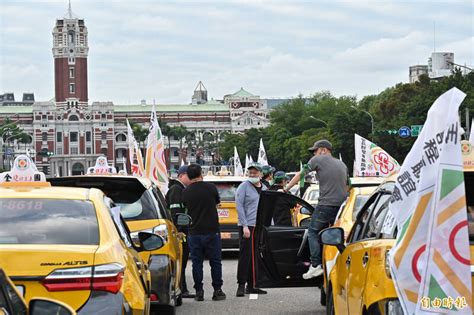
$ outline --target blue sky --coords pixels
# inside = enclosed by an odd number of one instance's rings
[[[454,51],[456,63],[474,65],[473,1],[205,1],[112,1],[72,0],[73,12],[85,20],[89,33],[89,101],[112,101],[116,104],[134,104],[145,98],[150,104],[154,98],[157,103],[189,103],[196,83],[202,79],[209,92],[209,96],[218,99],[243,87],[255,94],[265,97],[291,97],[299,94],[310,95],[322,90],[328,90],[337,95],[355,95],[359,97],[376,93],[399,82],[408,82],[408,66],[415,64],[425,64],[433,49],[433,22],[436,21],[436,51]],[[56,18],[64,16],[67,10],[67,1],[26,1],[0,0],[0,92],[15,92],[17,100],[24,91],[35,92],[37,100],[48,100],[54,96],[54,82],[51,33]]]

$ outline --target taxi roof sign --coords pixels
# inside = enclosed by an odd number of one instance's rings
[[[46,178],[44,173],[38,171],[34,163],[29,156],[25,155],[20,155],[15,158],[12,167],[11,171],[0,173],[0,183],[23,183],[42,182],[46,182]]]
[[[101,156],[97,158],[96,163],[94,167],[89,167],[87,171],[87,174],[115,174],[117,173],[116,168],[108,165],[108,162],[106,157],[105,156]]]

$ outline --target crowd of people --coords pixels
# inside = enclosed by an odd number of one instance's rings
[[[220,202],[219,194],[215,185],[203,181],[202,167],[197,164],[179,167],[177,180],[171,180],[166,199],[174,218],[179,213],[186,213],[192,218],[192,224],[188,227],[179,229],[186,235],[186,240],[183,244],[183,265],[181,279],[182,298],[193,298],[197,301],[204,301],[203,278],[203,262],[205,258],[209,259],[211,269],[212,285],[214,289],[212,300],[226,300],[226,295],[222,290],[222,250],[217,207]],[[247,179],[238,186],[235,199],[238,215],[239,237],[239,251],[237,273],[237,284],[236,297],[243,297],[247,294],[266,294],[267,292],[254,286],[252,271],[252,236],[256,223],[258,206],[261,192],[267,190],[278,191],[286,193],[306,175],[299,171],[291,180],[284,172],[267,165],[263,166],[253,162],[247,169]],[[348,171],[346,165],[340,160],[333,157],[331,143],[326,140],[319,140],[308,150],[314,154],[308,163],[308,170],[316,172],[316,177],[319,183],[320,195],[318,204],[312,215],[308,233],[308,237],[311,256],[311,263],[308,272],[303,275],[304,280],[320,276],[324,273],[321,264],[321,245],[318,240],[318,233],[333,222],[339,208],[347,197]],[[189,256],[191,258],[195,295],[189,292],[185,277],[185,271]],[[288,211],[277,211],[280,215],[273,218],[273,225],[291,225],[291,216]],[[290,205],[285,204],[285,200],[277,201],[274,206],[289,209]]]

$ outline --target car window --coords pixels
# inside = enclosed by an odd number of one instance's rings
[[[465,181],[466,199],[467,207],[468,227],[469,239],[471,244],[474,244],[474,172],[466,172],[464,173]]]
[[[161,192],[155,185],[152,189],[153,195],[155,198],[156,203],[160,213],[160,217],[165,218],[172,221],[172,215],[167,204],[166,199]]]
[[[381,229],[388,209],[389,201],[391,194],[382,194],[377,202],[376,206],[372,212],[370,219],[367,223],[364,229],[365,231],[362,239],[368,239],[377,237],[377,236]]]
[[[99,244],[99,232],[96,211],[92,202],[84,200],[60,199],[25,198],[0,198],[0,244],[55,244],[78,245],[95,245]]]
[[[365,204],[361,211],[358,215],[357,219],[352,229],[348,238],[348,242],[351,243],[358,241],[362,236],[363,229],[369,218],[370,214],[372,210],[375,206],[379,197],[379,193],[374,193]]]
[[[235,196],[237,188],[240,183],[230,182],[215,182],[212,184],[215,184],[217,188],[220,198],[221,202],[234,202],[235,200]]]
[[[310,190],[307,195],[306,200],[313,201],[317,201],[319,197],[320,193],[319,194],[319,190],[315,189],[316,190]]]
[[[104,202],[109,210],[110,213],[114,223],[116,229],[120,237],[127,247],[131,248],[132,246],[132,242],[129,236],[129,233],[126,227],[126,225],[121,215],[121,210],[119,206],[115,205],[111,199],[107,197],[104,197]]]
[[[280,194],[275,197],[274,206],[273,211],[272,224],[276,226],[293,226],[292,217],[293,219],[293,211],[299,211],[303,206],[298,204],[291,198],[290,198],[284,194]]]
[[[163,217],[158,209],[158,205],[155,198],[152,194],[151,190],[145,190],[138,199],[132,200],[131,199],[127,200],[115,201],[115,204],[120,207],[120,210],[125,220],[136,220],[159,219]]]
[[[353,221],[355,221],[357,217],[357,215],[360,211],[364,205],[370,197],[370,195],[357,195],[355,200],[353,212]]]

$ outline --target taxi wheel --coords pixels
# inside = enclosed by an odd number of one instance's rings
[[[326,314],[329,315],[334,315],[335,313],[333,297],[332,289],[331,284],[328,289],[328,292],[326,296]]]

